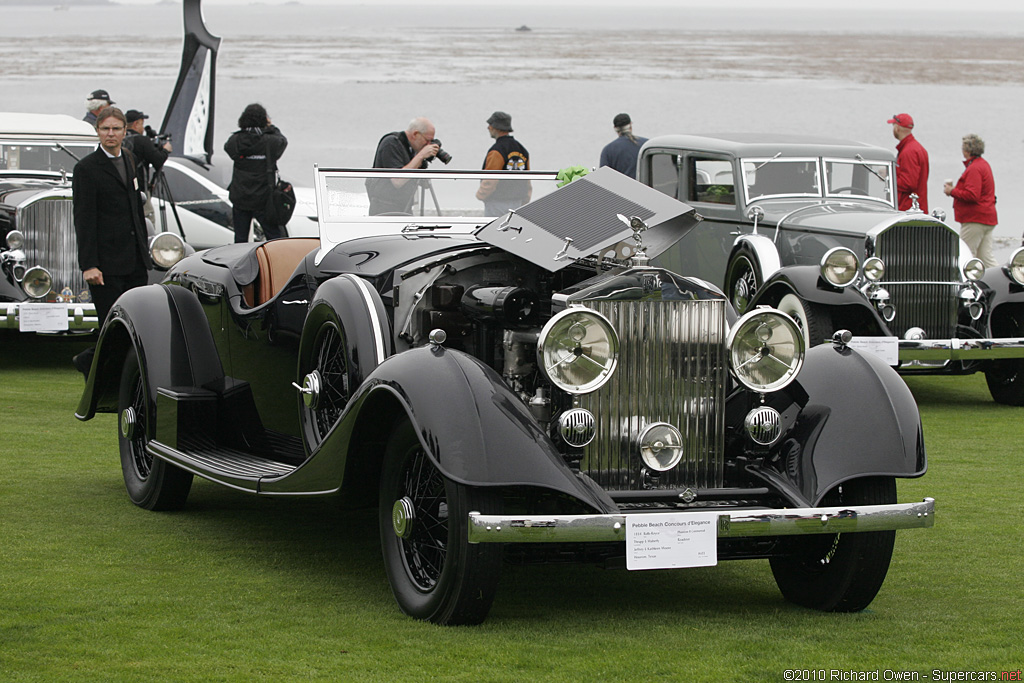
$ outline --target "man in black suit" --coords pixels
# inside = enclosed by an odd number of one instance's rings
[[[98,322],[102,324],[117,298],[128,289],[146,284],[151,263],[147,247],[147,231],[144,218],[141,192],[143,185],[137,174],[135,161],[130,152],[121,148],[127,126],[125,115],[116,107],[107,107],[98,113],[96,126],[101,146],[76,164],[72,180],[75,227],[77,236],[79,264],[97,310]],[[89,349],[74,358],[75,367],[87,375],[95,349]]]

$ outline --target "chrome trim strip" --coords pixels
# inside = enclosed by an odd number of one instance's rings
[[[953,339],[898,340],[898,356],[900,361],[921,360],[974,360],[1012,358],[1024,358],[1024,338]]]
[[[381,324],[373,299],[369,291],[369,285],[361,278],[352,274],[347,274],[342,276],[347,278],[354,282],[359,289],[371,319],[374,339],[374,344],[376,355],[376,360],[375,364],[379,364],[385,360],[385,350]]]
[[[91,303],[46,303],[51,306],[63,306],[67,312],[69,330],[92,330],[99,327],[95,305]],[[20,329],[19,309],[22,303],[38,303],[30,301],[28,302],[0,302],[0,329]]]
[[[718,538],[765,537],[922,528],[931,528],[934,524],[935,502],[933,498],[926,498],[920,503],[811,508],[742,510],[720,512],[718,518]],[[483,515],[477,512],[469,512],[468,539],[469,543],[525,542],[605,542],[626,540],[626,514],[544,516],[540,515],[519,516]],[[691,511],[705,513],[713,510],[703,508]],[[689,513],[681,511],[674,514],[682,516]]]

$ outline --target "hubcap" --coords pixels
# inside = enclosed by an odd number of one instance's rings
[[[322,383],[319,371],[315,370],[305,376],[303,383],[302,393],[304,402],[307,407],[315,410],[318,406]]]
[[[409,497],[405,496],[394,503],[392,514],[392,521],[395,534],[400,538],[407,539],[411,536],[415,515],[413,503]]]
[[[122,411],[120,419],[120,428],[122,437],[129,440],[133,438],[134,431],[136,423],[136,413],[133,407],[127,407]]]

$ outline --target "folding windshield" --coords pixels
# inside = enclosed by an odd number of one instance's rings
[[[818,158],[763,158],[763,159],[742,159],[742,164],[747,202],[760,198],[781,196],[804,197],[821,197]]]
[[[558,187],[555,173],[548,172],[420,171],[319,169],[317,179],[319,215],[328,222],[365,221],[370,218],[408,223],[408,218],[433,219],[444,218],[446,222],[481,224],[550,193]]]
[[[890,162],[843,159],[827,159],[823,160],[827,182],[827,194],[831,196],[852,196],[881,201],[893,206],[892,180],[893,176]]]
[[[98,143],[30,141],[1,141],[0,146],[0,170],[17,171],[47,171],[58,172],[64,170],[70,173],[78,160],[95,151]]]

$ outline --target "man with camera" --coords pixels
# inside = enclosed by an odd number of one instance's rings
[[[169,140],[161,140],[151,128],[146,131],[145,120],[149,116],[140,111],[131,109],[124,113],[127,121],[127,131],[122,146],[132,152],[136,163],[136,174],[146,189],[147,199],[145,207],[147,217],[152,217],[152,207],[148,199],[152,192],[152,180],[149,168],[153,169],[154,173],[159,172],[173,148]]]
[[[441,149],[441,142],[435,138],[435,126],[423,116],[412,120],[405,131],[388,133],[378,142],[372,168],[423,169],[436,157],[446,164],[451,160],[451,156]],[[404,179],[369,179],[365,182],[370,200],[369,215],[394,214],[409,214],[414,200],[417,183]]]

